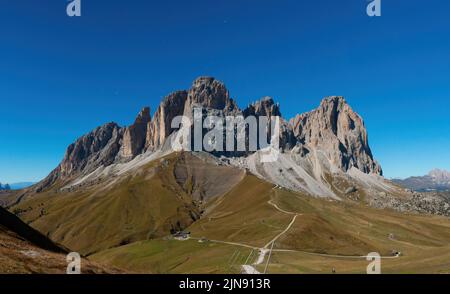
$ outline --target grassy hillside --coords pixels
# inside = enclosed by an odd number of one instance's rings
[[[58,253],[67,253],[67,249],[59,246],[43,235],[39,232],[32,228],[26,224],[21,220],[6,210],[0,207],[0,227],[3,232],[12,232],[22,239],[27,241],[36,246],[46,250]]]
[[[89,257],[93,260],[142,273],[171,273],[176,274],[199,273],[215,274],[224,273],[240,273],[240,264],[245,262],[252,249],[248,248],[242,248],[231,245],[208,242],[201,243],[197,240],[191,240],[183,241],[159,239],[155,240],[142,241],[112,249],[106,250]]]
[[[210,166],[211,174],[217,173],[217,169],[230,169],[206,164],[200,160],[188,155],[174,154],[166,158],[150,163],[142,168],[123,177],[110,179],[107,181],[76,189],[67,189],[63,192],[53,189],[32,196],[9,209],[35,228],[48,235],[51,239],[83,254],[90,254],[106,249],[138,241],[161,237],[183,229],[187,227],[200,217],[202,206],[201,200],[204,195],[211,197],[215,196],[213,191],[226,191],[227,187],[223,185],[211,192],[211,184],[204,183],[199,175],[207,173],[206,167]],[[190,163],[194,161],[198,169],[185,171],[183,180],[176,176],[176,171],[180,174],[188,159]],[[228,172],[228,175],[239,182],[242,171]]]
[[[191,272],[195,273],[240,272],[240,265],[253,263],[257,255],[257,248],[264,246],[287,227],[294,213],[298,215],[290,229],[276,240],[268,268],[269,273],[330,273],[332,268],[343,273],[365,273],[368,262],[358,256],[364,256],[371,252],[378,252],[383,256],[391,257],[393,251],[399,251],[403,254],[398,258],[382,259],[384,272],[395,273],[406,272],[411,273],[450,272],[450,256],[448,252],[450,241],[450,219],[441,217],[401,214],[397,212],[373,209],[360,204],[322,200],[284,190],[275,189],[270,185],[252,176],[248,176],[231,191],[211,204],[207,214],[188,228],[193,237],[190,241],[158,240],[136,243],[102,252],[93,256],[95,260],[131,269],[138,269],[144,272],[155,268],[164,273],[174,273]],[[256,267],[263,272],[267,256],[264,263]],[[269,203],[270,199],[279,208],[287,213],[282,212]],[[255,253],[245,262],[252,249]]]
[[[68,250],[60,247],[41,234],[25,224],[18,218],[1,208],[0,209],[0,273],[65,273],[67,268],[66,255]],[[84,258],[81,263],[82,269],[82,273],[114,273],[123,272],[116,269],[103,267]]]
[[[377,251],[384,256],[391,256],[393,251],[400,251],[402,256],[395,259],[383,259],[383,265],[387,272],[447,272],[449,266],[450,222],[448,218],[424,215],[405,214],[388,210],[379,210],[368,207],[361,201],[334,201],[320,199],[278,188],[249,174],[244,175],[242,171],[220,166],[206,159],[186,154],[173,154],[168,157],[151,163],[122,177],[60,193],[52,190],[29,197],[11,209],[53,240],[84,254],[91,254],[94,260],[134,271],[160,273],[209,273],[240,272],[243,263],[250,265],[256,261],[260,248],[270,248],[273,242],[273,252],[268,267],[269,271],[275,273],[301,273],[316,272],[329,273],[333,267],[340,272],[364,272],[368,262],[359,257]],[[191,240],[181,241],[168,238],[171,232],[184,229],[191,232]],[[255,266],[261,272],[268,257],[266,255],[263,263]]]
[[[268,203],[271,199],[273,185],[263,181],[249,174],[245,179],[228,193],[208,205],[207,212],[201,219],[188,228],[194,236],[217,240],[222,240],[232,242],[239,242],[260,247],[269,242],[271,238],[282,231],[289,224],[291,217],[278,211]]]

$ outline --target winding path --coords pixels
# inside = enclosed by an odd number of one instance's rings
[[[271,240],[265,246],[261,248],[254,246],[246,244],[235,242],[222,241],[216,240],[209,240],[209,242],[238,246],[252,249],[253,250],[258,250],[259,254],[257,260],[253,264],[249,265],[246,264],[242,265],[242,273],[247,274],[262,274],[257,270],[256,270],[255,266],[260,265],[264,262],[266,254],[270,252],[286,252],[301,253],[310,255],[317,256],[332,258],[357,259],[367,259],[368,255],[364,256],[335,255],[327,254],[313,253],[305,251],[286,249],[269,249],[269,246],[274,243],[283,235],[290,229],[295,222],[297,217],[303,215],[301,214],[287,211],[281,208],[270,200],[267,203],[272,206],[277,210],[285,214],[294,215],[291,221],[285,229]],[[399,254],[394,256],[381,256],[380,259],[391,259],[400,258]],[[190,239],[200,240],[200,238],[192,238]]]
[[[265,256],[268,252],[274,251],[276,251],[271,248],[270,250],[268,249],[271,244],[273,245],[276,241],[290,229],[295,222],[296,219],[300,214],[295,213],[284,210],[270,200],[269,199],[268,204],[272,206],[279,211],[286,214],[294,215],[294,216],[291,221],[285,229],[266,244],[263,248],[259,248],[259,252],[260,252],[257,260],[252,264],[254,265],[243,265],[242,267],[243,273],[248,274],[260,274],[260,272],[256,270],[254,266],[262,264],[264,262]],[[269,257],[270,259],[270,254]]]

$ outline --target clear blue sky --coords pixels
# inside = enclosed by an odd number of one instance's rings
[[[241,106],[266,95],[272,96],[281,103],[283,115],[287,117],[316,108],[323,96],[344,95],[354,109],[364,117],[374,155],[381,163],[387,177],[403,177],[423,174],[435,167],[450,169],[450,18],[450,0],[382,0],[382,17],[370,18],[365,14],[367,0],[289,0],[188,0],[168,1],[82,0],[82,17],[70,19],[65,13],[66,0],[23,0],[0,2],[0,182],[36,181],[46,176],[61,160],[68,145],[81,135],[106,122],[115,121],[122,125],[130,124],[139,110],[147,104],[155,109],[162,97],[174,90],[187,88],[198,75],[210,75],[224,81]]]

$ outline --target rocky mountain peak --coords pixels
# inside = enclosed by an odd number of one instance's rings
[[[224,84],[214,78],[210,77],[200,77],[194,81],[192,87],[189,91],[185,109],[186,114],[195,106],[213,109],[222,110],[226,108],[226,106],[230,104],[230,98],[229,93]]]
[[[64,158],[60,166],[62,175],[69,175],[76,171],[88,168],[90,163],[95,162],[108,165],[114,161],[110,156],[118,153],[121,129],[116,123],[111,122],[95,129],[91,132],[78,139],[75,143],[70,145],[67,150]]]
[[[135,120],[135,123],[133,124],[146,124],[151,121],[150,108],[148,107],[144,107],[139,113]]]
[[[399,184],[409,189],[423,192],[424,191],[450,191],[450,172],[445,170],[435,169],[431,171],[426,175],[422,176],[414,176],[404,179],[393,179],[394,182]]]
[[[122,151],[122,156],[127,158],[130,157],[134,157],[140,154],[144,150],[146,142],[147,131],[148,125],[151,122],[150,109],[149,107],[145,107],[140,111],[135,120],[134,124],[126,128],[124,134],[123,138]]]
[[[123,129],[113,122],[111,122],[97,128],[77,140],[67,148],[65,155],[61,163],[42,181],[35,187],[38,192],[53,184],[58,179],[65,181],[70,179],[80,173],[88,173],[93,171],[100,166],[107,166],[113,164],[121,148],[121,140],[123,136]]]
[[[244,116],[252,115],[261,116],[266,116],[270,117],[275,116],[279,116],[281,117],[280,105],[279,104],[274,102],[273,98],[267,96],[262,98],[262,99],[251,104],[244,111]]]
[[[194,107],[200,107],[204,109],[203,115],[209,114],[221,117],[232,115],[281,117],[280,124],[280,147],[283,152],[291,152],[311,162],[320,162],[314,158],[308,158],[319,154],[324,155],[331,164],[345,172],[354,167],[365,173],[383,174],[381,168],[373,158],[368,142],[367,132],[362,119],[347,103],[342,96],[334,96],[323,99],[318,108],[310,112],[298,115],[287,123],[281,116],[280,105],[270,97],[265,97],[247,107],[244,111],[240,110],[223,83],[211,77],[200,77],[193,82],[192,86],[189,90],[173,92],[163,99],[152,118],[150,114],[150,108],[146,107],[139,112],[133,124],[123,129],[113,122],[98,128],[77,140],[74,144],[70,145],[62,162],[38,187],[45,187],[53,183],[56,179],[69,180],[74,177],[92,172],[99,167],[129,161],[146,152],[152,152],[162,149],[167,139],[177,129],[172,129],[171,125],[174,118],[182,115],[192,118],[192,111]],[[236,153],[230,152],[232,156],[247,156],[252,152]],[[267,139],[271,139],[271,128],[267,126]]]
[[[213,77],[207,76],[202,76],[195,79],[192,84],[192,88],[196,88],[205,87],[205,86],[213,84],[217,80]]]
[[[163,99],[154,115],[153,120],[148,124],[146,138],[146,144],[145,142],[146,149],[154,150],[162,145],[165,141],[165,140],[173,131],[171,128],[171,123],[173,119],[178,116],[183,115],[186,102],[188,95],[187,91],[177,91],[167,96]]]
[[[436,180],[438,182],[446,182],[450,183],[450,172],[445,170],[437,169],[433,169],[435,170],[430,171],[428,175],[432,178]]]
[[[320,104],[321,106],[332,105],[343,106],[348,103],[347,102],[343,96],[330,96],[323,98]]]
[[[371,150],[368,143],[368,135],[362,119],[359,115],[352,110],[343,97],[337,96],[333,96],[323,99],[319,107],[310,112],[298,115],[290,121],[294,134],[299,142],[303,144],[309,149],[318,149],[325,153],[332,163],[341,169],[346,171],[354,167],[366,173],[382,174],[381,166],[374,161]]]

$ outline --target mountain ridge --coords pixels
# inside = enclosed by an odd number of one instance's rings
[[[262,247],[293,224],[292,232],[286,232],[277,247],[283,249],[334,254],[363,254],[376,251],[387,255],[392,248],[387,236],[393,231],[406,236],[416,236],[411,241],[420,246],[424,244],[440,246],[440,242],[431,242],[429,235],[409,224],[404,226],[408,232],[403,234],[396,223],[414,219],[424,226],[434,222],[448,223],[440,216],[450,216],[450,199],[436,195],[413,193],[385,179],[380,165],[374,160],[363,119],[350,107],[343,97],[335,96],[325,98],[316,109],[287,120],[280,118],[280,147],[276,160],[262,161],[267,151],[259,145],[257,151],[219,152],[176,150],[171,149],[171,140],[181,132],[171,128],[172,118],[181,115],[190,116],[193,108],[202,107],[202,118],[211,115],[221,118],[231,116],[256,117],[281,115],[280,105],[272,98],[266,97],[240,110],[223,84],[212,78],[202,78],[195,80],[191,89],[174,92],[165,98],[152,116],[149,108],[143,107],[131,126],[122,127],[112,122],[96,128],[69,146],[62,162],[45,180],[30,188],[15,192],[3,199],[10,210],[24,221],[53,240],[85,255],[101,257],[108,249],[130,257],[128,249],[148,242],[165,249],[157,254],[163,265],[173,258],[174,266],[184,263],[176,250],[189,250],[192,243],[204,253],[209,254],[209,242],[196,242],[206,239],[229,242]],[[180,243],[177,239],[177,232],[193,232],[195,239]],[[397,220],[386,226],[381,235],[379,229],[390,214]],[[139,249],[134,261],[148,258],[148,251]],[[367,212],[373,213],[377,220],[372,229],[366,217]],[[441,236],[447,236],[446,228],[438,225],[434,226]],[[267,127],[262,136],[272,137]],[[294,223],[292,212],[302,220]],[[369,235],[360,237],[359,230],[363,230]],[[381,243],[371,241],[375,235]],[[215,258],[224,254],[216,252]]]
[[[66,183],[88,175],[101,168],[106,168],[112,165],[131,162],[137,157],[159,152],[164,149],[169,137],[178,131],[171,128],[170,123],[176,116],[183,115],[192,118],[192,108],[201,106],[204,110],[203,115],[215,115],[219,117],[242,115],[244,117],[281,116],[280,105],[275,103],[273,98],[265,97],[242,110],[238,106],[223,83],[211,77],[200,77],[194,81],[191,88],[187,90],[173,92],[164,98],[151,118],[149,107],[143,108],[132,125],[123,128],[113,122],[104,125],[81,137],[68,147],[63,160],[47,177],[33,188],[37,193],[47,189],[59,181]],[[364,173],[382,175],[382,168],[374,159],[368,143],[368,137],[362,118],[352,110],[343,97],[334,96],[325,98],[317,109],[301,114],[290,120],[280,119],[280,147],[282,152],[293,152],[305,158],[318,151],[325,153],[326,160],[345,173],[354,167]],[[246,157],[255,152],[242,152],[220,153],[215,155],[235,158]],[[317,157],[310,160],[317,161]]]
[[[430,171],[427,175],[421,176],[415,176],[409,177],[405,179],[393,179],[392,181],[400,185],[413,190],[422,192],[425,191],[450,191],[450,172],[446,170],[436,168]]]
[[[368,133],[362,117],[355,112],[341,96],[325,97],[316,109],[296,116],[288,121],[281,117],[279,127],[279,150],[275,161],[267,162],[262,159],[268,152],[257,144],[257,150],[213,152],[183,150],[197,157],[209,158],[210,164],[242,170],[278,187],[315,197],[339,201],[346,200],[362,202],[377,208],[445,215],[450,215],[448,199],[439,195],[424,195],[407,190],[384,178],[381,166],[376,162],[369,145]],[[45,192],[60,194],[82,191],[96,187],[103,190],[144,171],[148,165],[176,153],[170,143],[182,130],[171,129],[172,118],[182,115],[192,118],[191,110],[199,106],[202,110],[202,119],[209,115],[224,119],[229,116],[256,117],[271,117],[281,115],[280,105],[270,97],[265,97],[241,110],[231,97],[224,84],[211,77],[200,77],[193,82],[191,89],[173,92],[164,98],[152,117],[148,107],[142,108],[132,125],[123,128],[112,121],[81,137],[69,146],[61,163],[44,180],[30,188],[20,191],[2,199],[3,204],[8,207],[14,207],[30,198]],[[198,197],[204,187],[191,187],[193,179],[186,177],[178,184],[183,186],[189,197]],[[263,134],[270,138],[272,129],[268,126]],[[242,134],[237,132],[234,138],[234,146]],[[196,196],[192,194],[193,189],[198,191]],[[249,147],[247,137],[244,146]],[[210,129],[204,127],[203,134]],[[200,183],[206,184],[201,178]],[[189,209],[196,214],[195,209]]]

